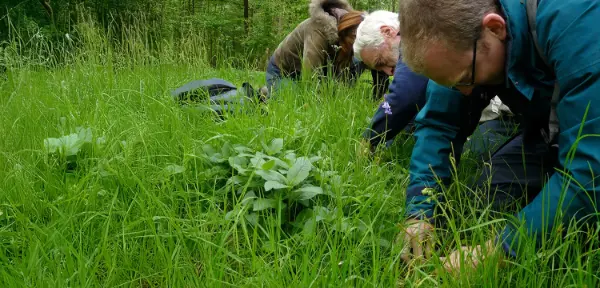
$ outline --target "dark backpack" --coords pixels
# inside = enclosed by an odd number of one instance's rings
[[[175,101],[187,106],[191,105],[202,110],[207,110],[215,112],[220,115],[225,111],[232,112],[241,110],[241,107],[258,99],[258,95],[249,83],[243,83],[240,90],[233,84],[225,80],[217,78],[192,81],[172,91],[171,94]]]

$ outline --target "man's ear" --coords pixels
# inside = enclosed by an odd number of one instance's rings
[[[397,30],[392,28],[392,27],[385,25],[384,25],[380,27],[380,31],[384,37],[388,38],[392,38],[396,36],[398,32]]]
[[[506,27],[506,23],[503,17],[495,13],[491,13],[484,16],[482,23],[483,27],[488,29],[492,34],[495,37],[502,41],[504,41],[507,35]]]

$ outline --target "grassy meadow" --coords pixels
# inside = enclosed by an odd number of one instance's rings
[[[583,236],[591,240],[581,242],[576,231],[548,242],[543,253],[500,267],[491,259],[476,271],[465,269],[458,274],[444,273],[437,257],[408,267],[398,255],[401,244],[394,241],[402,220],[408,164],[413,143],[410,137],[398,137],[393,147],[372,159],[361,155],[359,142],[378,103],[372,100],[366,72],[360,85],[351,88],[335,83],[301,83],[293,89],[286,89],[266,105],[248,104],[243,111],[218,117],[191,107],[182,107],[171,99],[169,91],[191,80],[219,77],[239,85],[248,81],[257,88],[264,83],[264,73],[256,69],[210,68],[197,58],[185,62],[185,55],[178,61],[136,61],[136,50],[118,58],[90,44],[63,66],[31,65],[31,58],[2,55],[8,69],[0,78],[0,287],[518,287],[599,287],[598,233]],[[449,225],[437,234],[439,256],[462,245],[480,244],[494,235],[504,222],[475,207],[477,191],[471,191],[468,184],[480,171],[478,162],[466,155],[456,173],[454,184],[447,189]]]

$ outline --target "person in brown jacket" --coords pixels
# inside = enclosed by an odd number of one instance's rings
[[[279,45],[270,59],[267,68],[266,78],[268,94],[279,89],[283,79],[298,80],[303,72],[308,75],[332,76],[337,79],[351,83],[355,82],[360,75],[367,67],[353,56],[352,46],[356,35],[356,29],[364,18],[364,12],[354,10],[346,0],[312,0],[309,6],[310,17],[299,24]],[[372,70],[373,82],[373,96],[378,100],[385,92],[389,84],[389,77],[381,72]]]

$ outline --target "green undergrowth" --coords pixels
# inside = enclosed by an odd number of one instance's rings
[[[412,144],[410,137],[399,136],[392,148],[373,159],[359,156],[360,139],[378,103],[371,99],[368,82],[351,88],[335,83],[301,83],[280,93],[267,104],[247,104],[242,112],[218,116],[189,107],[183,108],[173,101],[169,91],[191,80],[219,77],[240,85],[246,81],[259,88],[264,82],[264,73],[229,69],[214,69],[199,65],[161,65],[118,68],[81,63],[53,69],[31,68],[9,69],[0,83],[0,222],[0,281],[3,287],[312,287],[476,286],[559,287],[598,287],[598,251],[568,235],[548,248],[544,255],[502,268],[490,261],[477,271],[466,271],[458,276],[438,272],[441,264],[435,259],[407,268],[400,259],[395,239],[402,221],[404,191],[408,183],[408,167]],[[475,160],[466,156],[456,176],[457,182],[447,190],[452,224],[439,232],[438,255],[463,244],[481,244],[504,224],[484,209],[477,211],[469,181],[482,169]]]

